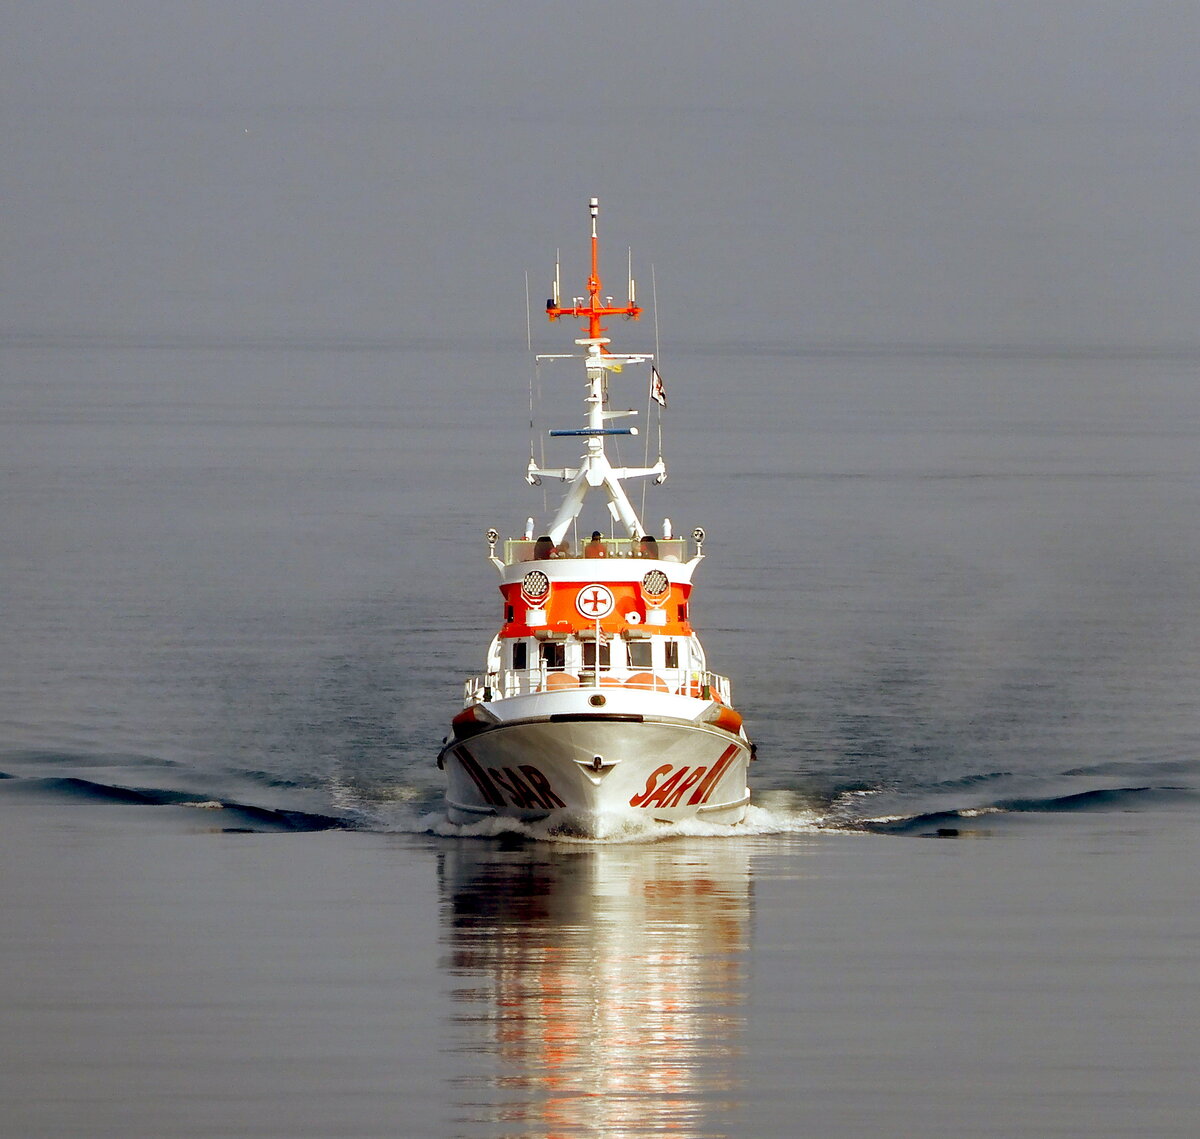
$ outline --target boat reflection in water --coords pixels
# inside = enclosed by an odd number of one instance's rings
[[[463,840],[443,853],[440,864],[447,959],[456,1006],[457,1100],[460,1123],[502,1122],[522,1135],[618,1136],[723,1133],[718,1120],[736,1102],[745,994],[745,965],[750,909],[749,853],[740,842],[716,839],[574,849],[533,844],[507,850],[489,842]]]

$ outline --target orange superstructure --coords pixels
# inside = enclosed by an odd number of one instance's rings
[[[648,595],[643,583],[598,579],[588,582],[555,582],[544,599],[530,599],[519,582],[501,586],[504,603],[504,621],[501,637],[535,636],[542,630],[567,633],[590,633],[598,626],[605,634],[637,633],[690,636],[693,630],[688,620],[688,601],[691,591],[691,584],[671,583],[666,591],[656,596]],[[612,598],[611,607],[607,604],[605,594]]]

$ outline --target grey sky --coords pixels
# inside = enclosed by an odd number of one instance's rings
[[[595,12],[562,3],[149,2],[8,3],[0,7],[0,117],[7,154],[0,170],[1,331],[11,334],[317,336],[397,339],[523,333],[523,270],[532,270],[535,305],[543,301],[555,245],[563,246],[565,284],[581,279],[586,196],[601,195],[609,253],[605,282],[618,291],[628,242],[646,299],[653,259],[668,335],[797,343],[1036,343],[1144,346],[1194,343],[1200,170],[1200,6],[1182,3],[914,3],[604,3]]]

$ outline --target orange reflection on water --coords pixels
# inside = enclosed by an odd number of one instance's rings
[[[463,1122],[508,1122],[525,1135],[622,1136],[657,1134],[702,1135],[737,1085],[750,903],[748,855],[740,843],[716,839],[577,849],[531,843],[514,850],[470,839],[456,843],[440,860],[447,966],[456,986],[459,1059],[471,1058],[453,1082]]]

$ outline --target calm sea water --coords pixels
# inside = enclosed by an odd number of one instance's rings
[[[0,1132],[17,1136],[797,1135],[1192,1136],[1198,1112],[1200,920],[1195,902],[1200,658],[1199,360],[1163,354],[939,352],[741,353],[733,346],[663,360],[672,407],[664,441],[672,475],[646,514],[709,532],[692,611],[715,668],[728,674],[759,749],[752,820],[739,836],[650,834],[620,845],[554,843],[526,833],[464,837],[442,823],[435,750],[500,616],[483,531],[517,533],[543,500],[524,484],[526,375],[521,351],[332,341],[143,341],[10,339],[0,360],[0,900]]]

